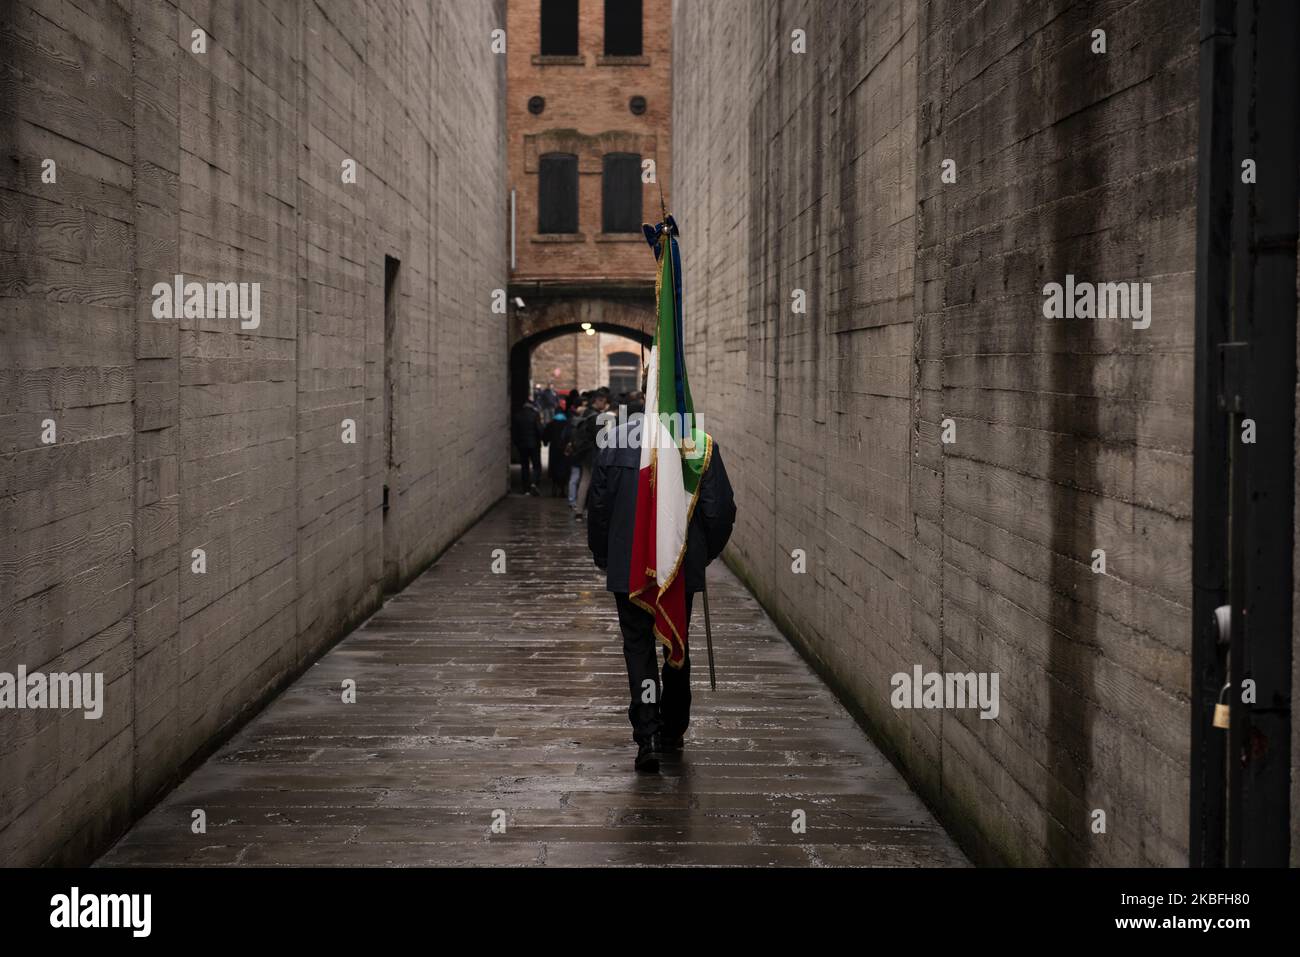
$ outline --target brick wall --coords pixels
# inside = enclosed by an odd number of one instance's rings
[[[574,333],[559,336],[541,343],[534,348],[531,357],[531,382],[552,382],[557,391],[566,392],[570,389],[588,390],[610,385],[609,356],[614,353],[630,352],[635,357],[639,368],[641,347],[639,343],[623,336],[601,333],[589,336],[584,333]],[[561,370],[559,375],[554,374],[557,367]]]
[[[642,57],[612,60],[604,56],[604,0],[579,0],[578,56],[561,61],[540,57],[540,0],[508,0],[509,48],[507,115],[510,186],[517,190],[517,267],[511,278],[524,280],[566,278],[644,278],[647,274],[647,247],[641,234],[602,234],[602,156],[608,152],[631,152],[656,161],[657,183],[642,184],[643,218],[652,222],[658,219],[660,187],[667,198],[670,169],[670,112],[671,24],[669,3],[642,2]],[[559,237],[538,235],[538,155],[549,152],[568,152],[579,157],[579,233]],[[646,99],[646,112],[636,116],[629,110],[630,99],[638,94]],[[544,97],[544,111],[537,116],[527,110],[530,97]]]
[[[0,109],[0,200],[4,220],[0,303],[0,671],[103,671],[107,705],[100,721],[52,711],[0,711],[0,864],[83,862],[108,843],[190,763],[378,603],[383,589],[418,571],[505,491],[506,449],[479,435],[483,409],[504,408],[506,327],[490,310],[492,289],[506,285],[507,214],[503,116],[504,58],[490,53],[490,31],[505,25],[504,3],[200,2],[94,0],[86,5],[22,0],[6,6],[0,48],[9,75]],[[261,283],[261,326],[242,331],[234,318],[154,319],[152,285],[178,273],[190,280]],[[400,260],[388,346],[385,322],[385,255]],[[206,30],[207,52],[191,52],[191,32]],[[341,182],[346,158],[357,161],[357,183]],[[40,180],[45,157],[57,163],[56,183]],[[206,553],[206,574],[191,572],[195,548]],[[45,419],[56,423],[57,442],[40,441]],[[342,442],[344,419],[356,422],[356,443]]]
[[[534,348],[530,361],[530,383],[551,382],[558,393],[577,387],[577,373],[579,353],[582,346],[581,339],[589,338],[581,334],[565,334],[541,343]]]
[[[688,346],[694,396],[725,454],[740,512],[728,559],[978,859],[1019,864],[1177,865],[1186,863],[1196,116],[1197,7],[1172,1],[1001,4],[938,0],[857,0],[840,4],[679,0],[673,5],[675,213],[682,227]],[[1042,286],[1070,272],[1082,280],[1152,282],[1153,322],[1142,331],[1121,320],[1044,320]],[[1000,673],[1000,716],[989,721],[970,710],[901,710],[890,706],[892,674],[924,671]],[[1090,52],[1094,28],[1107,31],[1107,53]],[[793,30],[805,30],[807,53],[791,52]],[[1105,549],[1106,574],[1093,574],[1093,549]],[[956,161],[956,183],[940,180],[945,158]],[[1106,833],[1093,833],[1093,810],[1105,811]],[[793,312],[796,289],[806,294],[807,313]],[[806,573],[794,572],[796,549],[806,554]],[[956,441],[941,441],[946,418]]]

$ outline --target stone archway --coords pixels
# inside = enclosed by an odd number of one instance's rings
[[[596,291],[589,284],[545,282],[511,283],[509,288],[510,322],[509,344],[512,348],[519,341],[563,327],[580,327],[585,322],[597,327],[611,327],[632,337],[652,338],[654,329],[654,294],[652,282],[624,282],[614,286],[604,285]]]
[[[520,402],[530,391],[529,375],[531,354],[537,345],[559,336],[584,331],[584,322],[598,332],[607,332],[627,337],[648,347],[653,340],[654,320],[654,302],[653,283],[627,281],[611,287],[608,283],[596,290],[589,284],[550,282],[512,283],[509,290],[510,306],[509,362],[511,405]]]
[[[541,330],[518,340],[511,346],[509,360],[511,400],[512,406],[531,393],[530,373],[531,357],[535,348],[544,342],[565,335],[584,332],[581,321],[549,324]],[[638,343],[648,350],[654,338],[639,328],[615,323],[592,323],[592,328],[599,332],[605,332],[623,336]]]

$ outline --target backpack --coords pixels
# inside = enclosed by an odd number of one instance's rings
[[[596,450],[596,438],[598,429],[597,414],[593,412],[585,415],[574,426],[572,442],[572,454],[575,459],[582,460]]]

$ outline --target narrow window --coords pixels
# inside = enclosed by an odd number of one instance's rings
[[[576,155],[563,153],[550,153],[540,156],[538,186],[538,233],[576,233],[578,229],[578,172]]]
[[[541,9],[541,55],[576,56],[578,52],[578,0],[542,0]]]
[[[606,233],[640,232],[642,220],[642,186],[640,176],[641,158],[639,154],[621,153],[611,153],[603,156],[602,197],[602,230]]]
[[[606,56],[642,56],[642,0],[605,0],[605,36],[604,51]]]

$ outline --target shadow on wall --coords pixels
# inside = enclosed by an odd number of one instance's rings
[[[1049,496],[1051,608],[1047,671],[1048,710],[1046,787],[1047,849],[1053,864],[1078,867],[1091,863],[1087,848],[1090,814],[1086,802],[1092,770],[1099,580],[1085,560],[1098,545],[1096,512],[1101,481],[1097,464],[1101,438],[1100,397],[1091,394],[1105,346],[1099,339],[1100,323],[1044,320],[1051,410]],[[1070,156],[1073,179],[1095,189],[1109,183],[1109,144],[1098,145],[1100,105],[1109,87],[1109,57],[1093,55],[1086,43],[1072,42],[1049,60],[1051,98],[1045,103],[1024,103],[1022,115],[1033,116],[1045,105],[1052,119],[1045,130],[1055,148],[1048,154],[1062,160]],[[1086,274],[1110,265],[1089,254],[1102,227],[1103,204],[1062,195],[1053,205],[1046,281],[1062,281],[1066,273]],[[1094,18],[1084,5],[1069,7],[1067,34],[1088,37]]]

